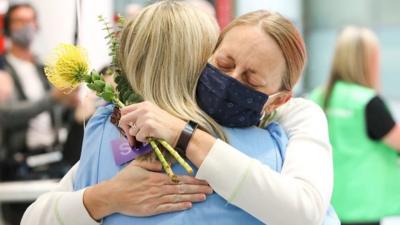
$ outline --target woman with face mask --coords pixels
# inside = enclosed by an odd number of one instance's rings
[[[164,174],[146,176],[138,165],[153,170],[160,170],[158,165],[133,161],[124,168],[115,164],[109,143],[120,136],[118,129],[108,122],[113,106],[100,109],[88,125],[79,169],[71,172],[63,180],[65,190],[71,191],[71,187],[80,192],[84,203],[78,210],[71,210],[72,203],[60,192],[57,199],[49,194],[28,209],[24,222],[34,215],[44,215],[40,210],[40,202],[53,200],[56,211],[64,224],[78,224],[76,220],[68,220],[67,215],[78,214],[89,223],[88,215],[95,219],[103,219],[103,224],[205,224],[321,224],[325,218],[329,218],[327,224],[337,224],[333,214],[327,214],[331,189],[332,177],[330,150],[323,113],[307,101],[293,100],[277,112],[286,127],[290,138],[288,148],[285,134],[277,124],[269,124],[274,109],[289,100],[291,91],[303,68],[306,56],[303,42],[293,24],[278,14],[262,11],[249,14],[239,18],[217,40],[215,22],[204,14],[176,1],[163,1],[145,9],[136,20],[129,22],[122,33],[120,62],[133,88],[148,101],[123,108],[120,125],[131,140],[133,135],[142,142],[150,136],[163,138],[182,152],[198,168],[197,177],[208,181],[216,193],[206,196],[209,192],[203,181],[180,177],[181,183],[173,184]],[[228,65],[223,64],[218,52],[222,50],[220,54],[235,62]],[[266,30],[271,26],[278,36],[272,38]],[[205,64],[217,43],[217,47],[209,63]],[[185,210],[190,209],[182,212],[157,215],[166,212]],[[245,39],[235,40],[236,33],[247,34],[238,36]],[[282,47],[275,41],[283,37]],[[183,174],[179,167],[174,166],[174,171]],[[78,200],[80,195],[68,194]],[[238,49],[232,42],[242,47]],[[298,117],[299,112],[305,117]],[[286,28],[285,32],[278,28]],[[69,208],[72,213],[66,213]]]
[[[190,124],[165,111],[159,107],[149,102],[137,104],[123,108],[120,125],[125,131],[140,141],[145,141],[147,137],[163,138],[179,149],[184,149],[185,156],[199,168],[196,177],[207,181],[215,191],[230,203],[238,206],[265,223],[272,224],[321,224],[328,206],[332,187],[332,163],[325,119],[321,112],[308,102],[297,99],[289,101],[293,87],[297,81],[303,69],[306,57],[303,41],[291,22],[278,14],[265,11],[257,11],[239,17],[223,30],[209,61],[199,78],[196,90],[196,99],[201,109],[223,126],[248,129],[258,126],[263,127],[273,116],[278,107],[287,102],[286,106],[279,108],[277,117],[288,131],[289,142],[282,171],[278,173],[241,149],[237,149],[223,141],[214,137],[199,129],[190,133]],[[189,137],[188,143],[181,140]]]

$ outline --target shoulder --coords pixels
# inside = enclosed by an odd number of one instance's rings
[[[375,108],[377,107],[382,108],[380,107],[386,108],[386,105],[383,99],[378,95],[373,96],[369,101],[368,100],[367,107]]]
[[[79,167],[74,177],[74,189],[77,190],[90,185],[97,183],[102,170],[99,169],[104,168],[101,165],[102,160],[107,159],[107,160],[112,159],[111,144],[113,140],[119,138],[119,130],[109,121],[113,110],[113,105],[106,105],[108,106],[99,107],[94,115],[89,121],[85,129],[81,150],[81,154],[80,158]]]
[[[323,111],[320,106],[313,102],[313,101],[302,98],[292,98],[292,99],[288,101],[288,102],[277,109],[277,113],[276,118],[279,122],[284,122],[287,120],[304,120],[317,121],[322,120],[322,123],[325,119],[325,115]]]
[[[351,106],[355,107],[362,106],[370,101],[373,97],[377,95],[377,91],[372,88],[353,83],[345,82],[342,81],[337,83],[335,86],[335,95],[338,100],[344,102],[344,101],[358,103],[362,103],[360,104],[352,104]]]
[[[272,122],[268,124],[265,129],[269,132],[274,139],[286,138],[286,134],[283,129],[279,124],[275,122]]]
[[[276,121],[280,123],[284,129],[288,134],[289,138],[294,134],[298,133],[315,136],[323,136],[325,140],[327,137],[328,130],[327,125],[327,120],[325,114],[319,105],[309,100],[302,98],[292,98],[289,102],[282,106],[278,108],[276,118],[275,116]]]
[[[91,125],[102,123],[106,121],[111,115],[113,111],[114,106],[112,104],[108,104],[110,105],[101,106],[97,108],[94,114],[91,118],[88,123],[88,127]]]
[[[281,153],[283,153],[286,151],[286,147],[288,142],[288,138],[286,133],[280,125],[281,124],[275,123],[277,122],[273,122],[269,124],[268,125],[265,129],[269,132],[272,138],[277,145],[278,148]],[[283,158],[285,154],[281,154]]]
[[[374,140],[380,140],[386,136],[396,125],[395,119],[393,117],[389,109],[382,98],[376,95],[368,102],[365,108],[365,113],[367,132],[369,137]]]
[[[111,126],[110,117],[112,113],[113,109],[113,105],[106,105],[108,106],[103,106],[99,107],[86,125],[84,135],[82,149],[82,153],[86,151],[88,149],[95,149],[93,145],[101,143],[103,138],[104,134],[109,133],[105,135],[112,134],[110,133],[115,132],[111,129],[107,129],[106,125],[107,126]]]
[[[367,116],[371,116],[373,117],[377,115],[375,114],[380,114],[384,113],[386,114],[390,114],[389,110],[386,105],[383,99],[377,95],[376,95],[370,99],[367,103],[365,109]]]

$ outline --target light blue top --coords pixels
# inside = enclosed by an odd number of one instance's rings
[[[121,137],[119,130],[110,122],[110,118],[113,108],[112,104],[104,107],[99,108],[86,127],[81,156],[80,163],[74,182],[74,189],[78,190],[111,178],[117,174],[123,167],[116,165],[111,148],[111,141]],[[229,203],[216,193],[207,197],[206,201],[199,203],[194,203],[191,209],[184,211],[164,214],[148,217],[132,217],[119,214],[114,214],[104,218],[102,224],[111,225],[139,224],[142,225],[199,225],[222,225],[226,224],[233,225],[249,225],[264,224],[257,219],[241,209]],[[242,129],[230,128],[224,128],[231,145],[250,157],[255,158],[267,165],[274,170],[280,172],[284,161],[286,145],[288,140],[285,134],[279,125],[275,123],[271,123],[266,129],[257,128],[255,127]],[[332,209],[327,212],[327,217],[324,225],[335,225],[340,223]],[[180,165],[175,164],[172,170],[177,174],[187,174]]]

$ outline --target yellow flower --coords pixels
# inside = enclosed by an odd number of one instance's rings
[[[89,73],[89,68],[88,61],[86,53],[84,49],[70,44],[61,44],[55,48],[53,56],[49,59],[48,63],[46,63],[44,71],[49,81],[57,88],[68,93],[78,86]]]

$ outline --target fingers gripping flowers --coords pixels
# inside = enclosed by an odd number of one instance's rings
[[[118,32],[111,29],[101,16],[99,20],[105,23],[105,30],[109,33],[106,37],[109,41],[110,54],[113,60],[111,69],[112,68],[117,86],[117,91],[109,84],[105,82],[103,76],[96,71],[89,72],[89,65],[87,55],[83,48],[69,44],[61,44],[54,49],[54,53],[45,66],[45,73],[48,79],[56,88],[68,93],[72,91],[81,84],[86,83],[91,90],[95,91],[98,96],[109,102],[113,103],[119,108],[125,107],[125,105],[142,101],[140,96],[133,92],[126,78],[122,75],[118,65],[116,54],[119,45],[117,35]],[[160,144],[185,168],[188,173],[193,173],[192,169],[176,151],[165,141],[148,137],[148,141],[154,151],[148,154],[155,154],[162,164],[165,171],[173,181],[178,181],[169,164],[159,148],[158,144]]]

